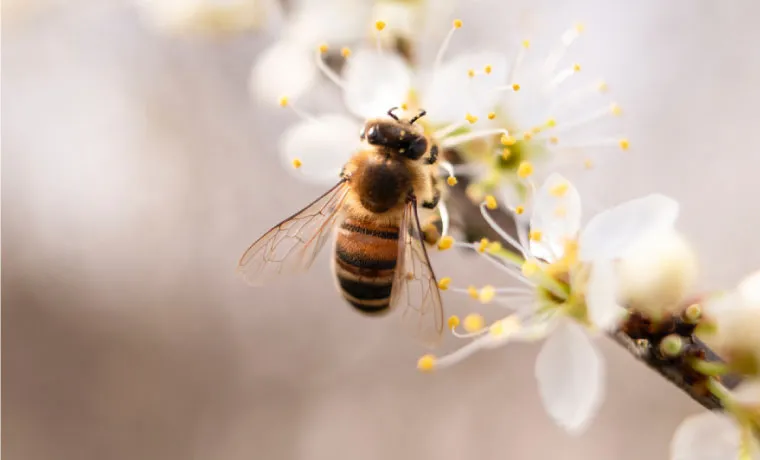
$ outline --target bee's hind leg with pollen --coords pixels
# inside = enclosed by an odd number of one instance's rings
[[[425,242],[431,246],[436,244],[442,235],[443,227],[443,223],[440,215],[436,212],[428,216],[421,225],[421,229]],[[432,196],[430,200],[422,202],[422,206],[427,209],[435,210],[441,198],[440,182],[436,176],[431,173],[430,178],[430,188]]]

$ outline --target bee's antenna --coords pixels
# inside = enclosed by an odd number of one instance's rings
[[[411,124],[412,124],[418,120],[419,119],[426,115],[426,111],[424,110],[420,110],[420,112],[408,122]]]
[[[399,121],[398,117],[393,113],[393,111],[398,109],[398,107],[392,107],[392,108],[388,110],[387,114],[392,118],[397,121]]]

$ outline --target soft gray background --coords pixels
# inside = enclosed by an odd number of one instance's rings
[[[80,3],[68,8],[57,7],[3,31],[2,114],[3,453],[7,459],[390,459],[665,459],[670,436],[682,417],[700,408],[610,344],[603,344],[609,368],[609,396],[588,434],[573,439],[554,426],[541,409],[531,373],[536,347],[514,347],[481,354],[456,367],[434,375],[420,375],[413,367],[421,349],[399,336],[395,321],[368,321],[351,313],[336,297],[328,270],[316,269],[307,277],[254,290],[234,276],[234,262],[254,237],[320,189],[299,184],[281,167],[273,149],[275,137],[290,116],[251,103],[246,91],[249,65],[270,37],[252,36],[228,40],[172,39],[144,26],[129,7]],[[700,252],[704,288],[730,286],[760,260],[756,187],[760,57],[755,45],[760,41],[760,4],[754,0],[548,2],[549,21],[585,20],[589,31],[579,50],[593,67],[604,71],[625,110],[633,149],[590,176],[582,189],[602,206],[652,191],[667,193],[683,202],[681,226]],[[455,256],[438,260],[439,273],[462,274]],[[489,16],[495,26],[510,15],[510,4]],[[466,311],[466,300],[448,296],[452,310]]]

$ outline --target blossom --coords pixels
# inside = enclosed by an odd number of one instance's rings
[[[722,400],[726,409],[724,413],[707,412],[689,417],[680,424],[675,433],[671,443],[671,460],[760,460],[760,442],[757,437],[756,431],[760,425],[760,381],[750,381],[742,384],[733,393],[722,390],[718,393]]]
[[[485,328],[466,327],[465,335],[456,331],[457,320],[450,324],[455,335],[474,340],[453,353],[434,360],[434,367],[445,367],[460,361],[479,349],[496,347],[512,341],[532,341],[546,339],[537,359],[535,369],[540,395],[547,410],[558,423],[572,433],[581,432],[602,401],[604,393],[604,364],[591,339],[598,331],[613,329],[619,322],[625,310],[617,303],[618,283],[614,262],[627,254],[638,242],[673,226],[678,215],[678,203],[664,195],[654,194],[632,200],[597,214],[581,230],[581,202],[578,192],[567,179],[556,173],[548,177],[532,198],[532,209],[528,214],[522,206],[512,208],[516,215],[518,238],[514,238],[498,227],[487,211],[497,206],[492,197],[480,205],[483,216],[499,235],[517,250],[516,254],[488,241],[477,244],[456,244],[474,249],[503,272],[522,283],[524,287],[495,288],[488,286],[482,289],[447,287],[451,291],[468,293],[485,304],[497,299],[515,312]]]
[[[174,32],[207,34],[213,33],[236,32],[259,29],[279,13],[279,6],[276,0],[137,0],[137,5],[142,13],[148,20],[159,28]]]

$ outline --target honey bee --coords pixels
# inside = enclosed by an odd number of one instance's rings
[[[430,210],[435,209],[441,197],[441,191],[434,167],[438,157],[438,147],[415,122],[427,113],[423,110],[408,120],[398,118],[394,113],[395,107],[387,112],[388,118],[368,119],[360,133],[362,146],[344,166],[337,184],[309,205],[272,228],[249,247],[238,262],[238,270],[249,284],[258,285],[270,275],[288,274],[307,270],[331,235],[335,235],[332,267],[338,289],[347,303],[360,313],[377,316],[402,307],[404,324],[412,327],[413,334],[429,345],[437,343],[443,331],[443,310],[438,284],[425,247],[426,236],[420,224],[418,205]]]

